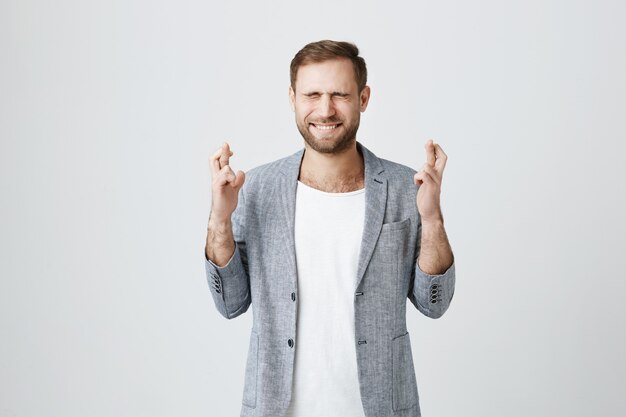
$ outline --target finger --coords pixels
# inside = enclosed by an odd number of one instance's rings
[[[228,143],[224,142],[222,146],[222,153],[219,159],[220,167],[224,167],[224,166],[229,164],[229,159],[231,155],[231,151]]]
[[[414,175],[414,181],[417,185],[421,185],[423,183],[434,186],[436,185],[436,183],[430,175],[425,171],[421,171]]]
[[[224,152],[224,145],[223,145],[210,157],[210,162],[212,173],[214,176],[224,165],[228,165],[226,164],[222,164],[220,163],[220,159],[222,156]],[[229,156],[230,156],[234,155],[232,151],[231,150]]]
[[[436,165],[435,164],[436,157],[435,156],[435,150],[434,146],[433,141],[434,140],[430,139],[426,142],[425,149],[426,149],[427,163],[432,166]]]
[[[220,186],[224,186],[235,181],[236,180],[236,176],[229,165],[227,165],[221,168],[214,180],[214,184]]]
[[[439,144],[436,144],[435,147],[436,160],[435,167],[441,176],[442,175],[448,158],[446,153],[443,150]]]
[[[425,165],[422,168],[422,170],[429,174],[432,179],[440,186],[441,180],[439,173],[435,170],[435,168],[427,164],[423,164]]]
[[[222,152],[222,148],[220,147],[209,159],[209,161],[212,173],[213,176],[217,175],[219,171],[221,168],[219,162],[219,156],[220,158]]]
[[[239,170],[236,175],[236,176],[235,180],[230,185],[238,191],[243,185],[243,184],[245,180],[245,174],[243,171]]]

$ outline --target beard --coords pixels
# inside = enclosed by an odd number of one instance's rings
[[[354,125],[348,125],[338,120],[333,118],[321,121],[319,123],[327,124],[336,123],[342,123],[334,129],[342,129],[345,131],[340,135],[331,139],[319,139],[314,136],[309,129],[310,127],[309,123],[305,121],[301,123],[296,119],[297,128],[307,144],[314,150],[321,153],[332,154],[340,153],[350,148],[356,142],[356,133],[359,127],[360,121],[360,114],[358,114]]]

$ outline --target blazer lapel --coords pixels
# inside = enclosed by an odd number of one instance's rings
[[[295,205],[298,180],[301,162],[304,154],[304,147],[298,151],[286,158],[281,170],[282,175],[278,175],[278,193],[275,194],[280,198],[280,203],[276,205],[282,217],[283,221],[278,223],[282,229],[278,236],[285,236],[282,242],[290,270],[288,276],[293,277],[293,282],[295,288],[297,288],[297,269],[295,247]]]
[[[362,151],[364,157],[365,173],[365,219],[357,272],[356,289],[358,288],[371,258],[381,230],[385,214],[387,197],[387,178],[382,175],[384,169],[379,159],[371,152],[357,141],[357,145]]]

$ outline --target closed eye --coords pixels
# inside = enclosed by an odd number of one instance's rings
[[[349,94],[347,93],[337,92],[333,92],[332,95],[333,97],[337,97],[344,98],[349,97]],[[321,93],[317,92],[311,92],[309,93],[304,93],[303,95],[308,98],[313,97],[319,97]]]

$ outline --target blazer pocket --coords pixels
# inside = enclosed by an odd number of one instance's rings
[[[403,335],[397,337],[392,340],[392,347],[393,351],[392,358],[392,403],[394,411],[404,410],[415,406],[419,401],[417,389],[417,385],[411,348],[409,333],[408,332]]]
[[[244,390],[242,404],[251,408],[256,408],[257,390],[258,358],[259,339],[256,332],[252,331],[250,337],[249,348],[246,367],[245,376]]]
[[[409,240],[411,219],[410,217],[400,221],[382,224],[380,233],[371,262],[373,263],[392,264],[397,265],[399,269],[406,258],[408,259],[411,245]]]
[[[403,220],[395,222],[387,223],[383,223],[382,225],[381,232],[404,229],[406,226],[407,228],[410,223],[410,217]]]

